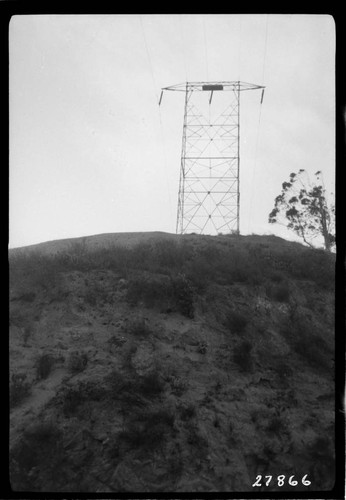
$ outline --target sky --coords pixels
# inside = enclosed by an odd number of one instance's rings
[[[240,234],[276,234],[287,239],[295,239],[295,235],[281,226],[268,223],[268,215],[289,174],[304,168],[311,176],[318,170],[322,171],[327,191],[335,193],[335,25],[330,15],[249,15],[214,14],[196,15],[131,15],[17,15],[12,17],[9,27],[9,160],[9,247],[13,248],[51,240],[114,232],[155,231],[175,232],[176,224],[184,107],[184,92],[165,92],[159,107],[161,88],[188,81],[243,81],[266,87],[262,105],[260,91],[243,92],[241,96],[240,133]]]

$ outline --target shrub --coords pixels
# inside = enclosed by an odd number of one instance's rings
[[[132,341],[128,342],[122,352],[123,355],[122,360],[122,368],[128,371],[133,371],[132,358],[136,352],[137,350],[137,345]]]
[[[108,456],[112,461],[115,460],[119,459],[119,458],[121,454],[121,450],[119,444],[119,439],[117,435],[112,435],[109,439],[106,446],[106,452]]]
[[[179,242],[164,240],[155,242],[149,256],[152,265],[154,259],[154,263],[156,270],[172,272],[176,269],[181,269],[186,259],[186,255],[188,252],[188,247]],[[156,255],[153,260],[152,255]]]
[[[63,413],[66,417],[70,417],[75,415],[77,411],[79,406],[83,403],[85,399],[85,395],[79,386],[72,388],[67,388],[63,391],[62,400],[62,407]]]
[[[280,283],[282,282],[284,278],[283,274],[279,271],[275,270],[272,270],[268,272],[268,278],[275,283]]]
[[[268,285],[266,288],[266,292],[268,297],[276,301],[281,302],[288,302],[290,296],[289,287],[287,283],[286,282],[282,282],[274,285]]]
[[[126,332],[134,336],[139,337],[145,337],[149,335],[151,331],[150,332],[150,328],[147,326],[146,319],[142,316],[137,316],[133,317],[128,320],[125,328]]]
[[[147,411],[137,416],[134,420],[129,422],[124,430],[118,434],[118,438],[128,443],[131,448],[144,448],[148,450],[154,449],[162,442],[169,431],[173,427],[175,416],[169,410],[164,409],[156,411]]]
[[[330,455],[333,447],[330,438],[325,436],[321,436],[316,438],[314,442],[309,446],[308,451],[312,459],[317,459]]]
[[[150,276],[144,275],[142,276],[133,277],[128,281],[128,285],[126,293],[126,300],[133,306],[137,305],[139,302],[143,302],[146,307],[154,307],[158,304],[162,304],[162,302],[170,299],[170,285],[168,277],[158,276]]]
[[[305,336],[294,341],[293,346],[296,353],[306,360],[307,360],[310,365],[311,366],[319,370],[331,370],[332,367],[331,354],[324,339],[316,335],[313,334],[308,338]]]
[[[129,376],[122,373],[115,369],[113,369],[111,373],[107,377],[108,383],[111,390],[114,394],[119,395],[125,392],[132,392],[135,388],[136,384],[134,378],[130,378]]]
[[[46,379],[49,375],[55,362],[54,358],[49,354],[43,354],[38,358],[37,362],[36,371],[38,380],[39,379]]]
[[[200,431],[196,425],[191,423],[189,421],[187,426],[188,430],[187,443],[191,445],[196,448],[201,455],[206,455],[209,445],[208,440],[202,435]]]
[[[279,359],[278,362],[274,364],[273,368],[277,376],[277,382],[286,386],[290,385],[289,384],[290,377],[293,375],[293,371],[290,365],[288,364],[287,363],[285,359]]]
[[[189,403],[186,405],[182,405],[180,409],[180,415],[182,420],[188,420],[188,421],[196,415],[196,405],[193,403]]]
[[[56,483],[56,477],[62,457],[61,439],[62,435],[61,431],[52,422],[39,422],[32,425],[25,430],[21,438],[11,451],[11,484],[14,489],[18,491],[35,491],[41,487],[45,491],[48,481],[51,485]],[[31,472],[34,467],[38,469],[41,477],[37,481]]]
[[[178,376],[171,376],[170,379],[171,392],[175,395],[179,397],[187,390],[188,385],[187,381]]]
[[[100,401],[110,393],[108,391],[104,384],[88,380],[86,381],[79,381],[72,386],[63,386],[58,392],[57,399],[62,408],[63,414],[67,417],[75,415],[80,405],[81,405],[85,402],[96,401]]]
[[[140,389],[141,393],[147,396],[152,396],[156,395],[160,393],[164,390],[164,383],[161,378],[160,374],[157,369],[153,371],[144,376],[141,381],[140,385]]]
[[[308,249],[304,248],[294,254],[294,261],[291,272],[292,276],[298,279],[306,280],[310,280],[316,283],[316,285],[322,288],[332,290],[335,285],[335,254],[317,249]]]
[[[130,268],[135,269],[148,269],[153,259],[154,251],[154,247],[152,243],[148,242],[147,243],[143,243],[135,245],[132,248],[128,249],[128,264]]]
[[[10,316],[9,314],[10,324],[11,326],[15,326],[24,331],[24,327],[27,325],[28,321],[28,317],[27,316],[18,306],[14,307],[13,304],[10,304],[9,310]]]
[[[327,339],[328,339],[323,330],[319,330],[304,317],[296,314],[293,321],[290,324],[289,322],[283,325],[281,330],[283,335],[290,344],[292,349],[306,362],[314,369],[323,370],[329,372],[332,368],[332,359],[334,352],[334,348],[331,342],[328,344]]]
[[[131,374],[124,374],[115,369],[107,376],[107,382],[110,390],[114,398],[120,400],[129,405],[144,406],[147,404],[146,397],[152,399],[159,395],[164,389],[164,384],[158,371],[154,370],[143,377],[134,372]]]
[[[45,290],[51,290],[55,287],[61,284],[61,278],[60,274],[64,269],[58,261],[52,256],[46,256],[36,252],[32,252],[22,254],[10,255],[9,259],[10,275],[10,286],[13,287],[20,284],[27,289],[31,289],[35,287],[39,287]]]
[[[173,412],[166,408],[162,408],[164,409],[145,411],[142,418],[144,419],[147,428],[151,428],[156,426],[161,425],[171,428],[173,427],[175,420],[175,416]]]
[[[77,373],[83,371],[86,367],[88,360],[87,354],[86,353],[82,353],[77,350],[78,351],[73,351],[70,353],[67,361],[68,369],[71,373]]]
[[[124,441],[132,448],[138,448],[142,447],[151,449],[156,447],[162,440],[164,435],[164,429],[161,427],[157,427],[153,430],[156,431],[151,435],[148,434],[144,424],[139,422],[133,422],[128,424],[126,428],[118,434],[118,438],[122,441]]]
[[[271,419],[266,428],[267,432],[268,432],[273,435],[277,435],[281,433],[286,429],[286,425],[280,417],[275,416]]]
[[[327,490],[332,489],[335,479],[335,449],[333,440],[326,436],[321,436],[316,438],[314,442],[307,448],[307,461],[310,465],[309,478],[314,486],[315,486],[320,490]]]
[[[235,347],[233,355],[234,360],[241,369],[242,371],[246,372],[251,371],[253,362],[251,353],[252,349],[252,344],[248,341],[245,340]]]
[[[23,293],[20,297],[20,300],[31,303],[32,302],[35,300],[36,296],[37,295],[33,292],[25,292],[27,293]]]
[[[10,386],[10,408],[16,407],[26,398],[30,395],[31,391],[30,384],[26,380],[26,374],[12,374],[12,380]]]
[[[86,303],[87,304],[92,307],[95,307],[97,303],[97,295],[94,290],[90,289],[88,289],[84,295],[84,300]]]
[[[175,310],[188,317],[193,317],[194,309],[194,289],[188,278],[183,274],[180,274],[170,279],[166,276],[148,276],[134,277],[129,280],[128,286],[126,294],[126,298],[131,305],[137,305],[140,301],[147,307],[154,307],[158,305],[162,306],[166,303],[167,308],[170,304],[171,309]]]
[[[186,275],[187,277],[194,287],[199,293],[203,293],[207,288],[208,284],[215,279],[215,274],[212,263],[208,261],[203,257],[197,256],[186,265]]]
[[[28,341],[31,336],[33,332],[32,326],[30,325],[26,325],[26,326],[22,328],[23,340],[24,346],[27,346]]]
[[[27,429],[24,433],[24,439],[36,443],[39,447],[45,444],[54,445],[54,448],[58,443],[58,439],[61,435],[61,432],[56,425],[52,422],[48,421],[35,423]]]
[[[190,318],[194,318],[194,290],[192,284],[184,274],[179,274],[176,278],[172,279],[173,294],[176,306],[179,312],[185,316]]]
[[[92,287],[88,287],[84,295],[84,300],[89,306],[94,307],[99,303],[103,304],[112,302],[112,298],[111,294],[101,285],[95,284]]]
[[[224,324],[225,327],[231,331],[229,332],[240,334],[238,333],[242,333],[245,329],[249,321],[248,316],[240,312],[236,311],[229,311],[226,316],[226,318]]]
[[[257,275],[259,271],[250,258],[248,252],[243,250],[227,249],[229,250],[223,252],[218,259],[215,265],[219,282],[222,284],[231,284],[237,282],[252,282],[252,280],[258,280]]]

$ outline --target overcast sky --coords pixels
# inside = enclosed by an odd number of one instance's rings
[[[322,170],[327,189],[334,192],[335,150],[335,110],[334,77],[335,38],[333,17],[323,15],[25,15],[12,17],[9,29],[10,55],[10,248],[49,240],[102,233],[132,231],[158,231],[175,232],[184,104],[184,93],[167,91],[158,107],[161,88],[187,81],[239,80],[266,86],[262,106],[260,91],[243,92],[241,96],[240,180],[241,192],[240,229],[242,234],[277,234],[291,239],[294,235],[266,222],[284,180],[302,168],[311,173]]]

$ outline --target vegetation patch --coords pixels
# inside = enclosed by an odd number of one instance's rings
[[[161,306],[163,302],[168,301],[171,294],[170,286],[171,288],[170,279],[166,276],[161,276],[142,274],[144,275],[135,275],[129,279],[126,294],[126,298],[130,305],[135,306],[142,302],[147,307],[152,308],[159,304]]]
[[[166,309],[170,308],[188,317],[193,317],[194,311],[194,288],[188,278],[183,274],[178,274],[177,276],[169,278],[166,276],[148,276],[146,275],[134,277],[129,279],[126,297],[127,301],[133,306],[143,303],[147,307],[154,307],[159,305],[161,309],[164,304]]]
[[[198,450],[201,456],[206,456],[209,446],[207,438],[203,436],[197,425],[194,423],[189,421],[186,426],[188,432],[187,439],[187,443]]]
[[[225,321],[224,322],[224,326],[232,333],[240,334],[244,332],[249,321],[248,315],[246,315],[239,311],[230,310],[226,315]]]
[[[159,394],[163,391],[165,386],[160,374],[160,373],[156,368],[150,372],[145,376],[141,377],[140,384],[140,390],[143,395],[148,396],[154,396]]]
[[[112,302],[112,296],[107,289],[103,286],[96,283],[92,286],[89,286],[84,294],[83,298],[85,303],[89,306],[94,307],[100,304],[108,304]]]
[[[107,382],[114,397],[120,400],[129,402],[133,401],[137,402],[143,400],[143,396],[151,398],[159,395],[164,389],[164,383],[158,370],[154,370],[146,375],[144,376],[140,376],[135,373],[122,373],[115,369],[107,376]]]
[[[293,371],[291,367],[287,362],[286,358],[284,359],[280,359],[277,361],[273,363],[273,369],[276,375],[276,379],[279,384],[288,387],[290,383],[290,380],[293,374]]]
[[[306,318],[300,315],[295,315],[295,319],[283,325],[281,331],[285,338],[289,343],[294,351],[302,359],[312,368],[329,372],[332,370],[332,362],[333,352],[332,339],[327,340],[324,335],[323,331],[315,326]]]
[[[133,420],[128,422],[124,430],[118,434],[118,439],[127,443],[130,448],[144,448],[147,450],[153,450],[164,441],[168,434],[172,429],[174,424],[175,418],[174,414],[165,408],[160,410],[154,410],[146,411],[133,417]]]
[[[335,284],[335,254],[323,250],[313,249],[301,249],[301,251],[297,252],[292,257],[294,264],[292,267],[292,276],[297,279],[307,280],[311,280],[319,287],[326,290],[334,290]]]
[[[308,448],[307,453],[310,466],[309,474],[309,478],[314,486],[320,489],[331,489],[335,479],[335,454],[333,442],[328,436],[318,436]]]
[[[16,446],[10,451],[10,465],[11,483],[14,490],[27,491],[40,491],[40,488],[46,490],[48,485],[55,485],[57,481],[57,474],[60,469],[63,456],[61,445],[62,437],[62,433],[54,423],[50,422],[40,422],[32,425],[24,431],[22,438]],[[35,469],[36,474],[32,474]],[[39,476],[37,478],[37,472],[39,472]]]
[[[294,341],[293,345],[296,353],[298,354],[309,363],[310,366],[319,370],[332,370],[332,354],[326,343],[324,339],[316,335],[312,334],[310,337],[304,336]]]
[[[26,379],[26,374],[22,374],[14,373],[12,376],[9,393],[10,393],[10,409],[20,405],[31,393],[31,386]]]
[[[134,371],[132,360],[137,350],[137,344],[132,340],[129,342],[127,342],[122,352],[122,368],[127,371],[131,372]]]
[[[196,416],[196,405],[193,403],[189,403],[187,404],[182,404],[180,407],[180,418],[184,421],[191,421],[189,420]]]
[[[37,379],[46,379],[50,375],[53,365],[54,367],[55,360],[53,356],[50,354],[46,353],[41,355],[38,359],[36,363],[36,369]]]
[[[65,390],[62,396],[62,410],[65,417],[71,417],[75,415],[77,411],[80,406],[85,400],[85,395],[83,391],[82,391],[80,387],[76,387],[74,388],[69,388]]]
[[[88,357],[86,353],[83,353],[77,350],[73,351],[71,351],[68,357],[67,362],[67,366],[69,371],[74,374],[82,371],[86,368],[88,360]]]
[[[146,320],[143,316],[139,315],[136,315],[136,316],[129,318],[127,322],[126,323],[125,329],[126,333],[128,333],[136,337],[146,337],[150,335],[151,331],[148,325]]]
[[[268,284],[266,287],[266,293],[269,298],[276,301],[281,302],[287,302],[289,301],[290,293],[289,287],[287,282],[285,282],[281,281],[281,282],[274,284]]]
[[[19,284],[24,288],[32,290],[36,288],[39,288],[45,291],[52,291],[52,289],[61,285],[61,272],[65,270],[54,256],[46,256],[36,252],[29,253],[9,255],[9,263],[10,289]]]
[[[333,474],[333,443],[319,438],[332,435],[324,418],[328,410],[333,352],[332,316],[333,256],[273,237],[238,236],[232,235],[213,237],[178,235],[163,241],[125,248],[115,246],[91,251],[77,244],[59,255],[37,258],[18,257],[11,261],[12,310],[11,315],[11,364],[31,369],[31,352],[37,352],[37,378],[44,381],[60,361],[52,349],[42,348],[44,326],[49,323],[54,326],[62,319],[61,332],[75,331],[81,321],[110,339],[105,343],[94,335],[100,364],[76,377],[87,367],[89,351],[77,342],[77,337],[56,339],[56,349],[65,349],[67,376],[54,397],[42,410],[42,415],[52,415],[53,421],[40,423],[23,431],[13,419],[19,439],[11,444],[11,485],[22,491],[63,491],[83,485],[91,492],[104,487],[118,491],[138,473],[138,479],[149,492],[151,484],[168,492],[183,488],[201,470],[212,491],[221,484],[232,484],[229,474],[234,457],[228,456],[221,465],[219,459],[228,446],[244,445],[245,458],[260,449],[256,462],[276,473],[281,463],[280,450],[288,449],[287,456],[291,455],[287,409],[293,410],[297,433],[302,432],[308,441],[303,452],[299,439],[295,440],[299,457],[315,484],[325,485]],[[10,387],[10,408],[18,406],[30,395],[31,387],[25,376],[12,376]],[[248,419],[242,430],[235,425],[238,411],[247,411]],[[234,485],[245,486],[247,474],[245,462]],[[310,387],[314,370],[324,377],[323,383]],[[61,292],[65,304],[52,304],[52,297]],[[307,408],[313,416],[308,428],[304,421]],[[78,318],[78,305],[91,312]],[[18,417],[35,402],[31,399],[19,412]],[[299,382],[306,397],[302,399],[296,391]],[[60,377],[52,377],[48,385],[60,384]],[[308,296],[315,308],[314,312],[305,305]],[[255,367],[256,375],[251,386],[249,375]],[[102,312],[102,304],[117,301]],[[27,350],[22,345],[30,338],[31,347]],[[272,301],[289,305],[274,307]],[[82,295],[85,303],[73,300]],[[114,473],[118,464],[120,479]],[[247,436],[257,437],[250,444]],[[34,329],[23,330],[26,325],[32,325]],[[62,421],[61,431],[55,425]],[[110,439],[104,439],[112,428]],[[210,450],[210,463],[205,462]]]
[[[180,313],[187,317],[192,318],[194,317],[194,290],[192,284],[184,274],[181,274],[172,280],[173,295],[175,302],[177,308]]]
[[[252,370],[253,363],[252,354],[252,345],[249,341],[245,340],[235,347],[233,354],[233,360],[239,367],[243,372],[248,372]]]
[[[287,430],[286,429],[286,425],[284,421],[278,416],[274,416],[276,417],[272,417],[267,426],[266,429],[267,432],[272,435],[275,436],[282,433]]]

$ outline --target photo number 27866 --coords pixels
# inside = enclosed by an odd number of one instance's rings
[[[271,475],[263,476],[263,483],[261,483],[262,475],[256,476],[256,480],[252,485],[252,487],[270,486],[270,483],[273,487],[277,482],[277,486],[281,487],[285,485],[285,481],[286,477],[285,475],[278,475],[277,478]],[[287,484],[294,487],[300,484],[298,480],[294,479],[294,474],[288,478]],[[302,486],[308,486],[312,483],[307,478],[307,474],[302,477],[301,482]]]

